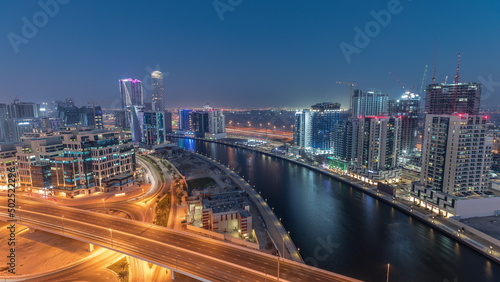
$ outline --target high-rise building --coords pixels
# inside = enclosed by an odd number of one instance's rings
[[[144,99],[142,81],[135,79],[128,78],[130,79],[123,79],[119,80],[120,93],[121,95],[122,109],[125,110],[131,106],[140,105],[144,105]]]
[[[8,112],[8,108],[6,104],[0,104],[0,142],[6,142],[8,141],[7,130],[7,124]]]
[[[103,129],[103,114],[101,106],[84,106],[80,108],[73,105],[63,106],[65,105],[61,104],[57,106],[57,115],[61,120],[64,126],[79,125],[86,127],[94,127],[97,129]]]
[[[50,112],[49,105],[47,102],[42,102],[39,109],[40,117],[48,117],[50,116]]]
[[[338,122],[340,117],[340,103],[332,103],[326,102],[313,105],[311,108],[311,147],[319,152],[332,152],[334,143],[333,144],[335,126]]]
[[[359,131],[357,143],[357,165],[372,170],[390,170],[397,167],[397,157],[399,145],[401,125],[401,119],[394,117],[365,117],[360,119],[359,127]]]
[[[358,140],[358,136],[359,120],[358,118],[350,118],[346,120],[341,120],[335,124],[334,131],[334,136],[333,141],[334,145],[333,149],[333,157],[336,159],[348,162],[355,160],[357,156],[357,144],[352,140]]]
[[[40,105],[32,102],[20,102],[16,99],[12,104],[8,106],[8,118],[38,118],[40,114]]]
[[[432,84],[428,86],[426,90],[425,107],[425,112],[428,114],[449,114],[460,113],[474,115],[479,114],[480,99],[481,91],[481,85],[477,83],[469,83],[447,84],[441,83],[439,84]]]
[[[294,137],[294,145],[304,148],[310,148],[312,143],[311,140],[312,129],[311,124],[311,110],[306,109],[295,114]]]
[[[415,203],[431,209],[436,212],[445,216],[482,216],[489,209],[491,213],[498,210],[499,202],[497,197],[492,198],[480,196],[489,185],[489,172],[492,161],[492,151],[493,137],[488,136],[486,124],[488,118],[484,116],[463,114],[443,115],[427,114],[425,119],[423,147],[422,152],[421,177],[420,181],[411,183],[411,195]]]
[[[420,183],[425,187],[448,194],[455,194],[470,191],[484,191],[488,185],[488,170],[490,169],[492,158],[492,138],[487,137],[486,132],[487,117],[483,116],[463,114],[447,115],[435,115],[427,114],[425,124],[425,130],[422,154],[422,166]]]
[[[382,94],[380,90],[373,89],[366,91],[358,90],[354,90],[354,92],[352,99],[353,103],[352,108],[352,116],[354,117],[375,116],[388,113],[388,95]]]
[[[144,106],[138,105],[136,105],[129,108],[130,124],[130,128],[132,136],[132,141],[136,143],[138,143],[142,141],[143,130],[144,126],[144,113],[145,109]]]
[[[294,136],[294,144],[300,147],[314,150],[317,153],[328,153],[333,152],[335,127],[340,118],[340,103],[323,102],[311,106],[311,110],[307,109],[296,113],[295,117]]]
[[[182,131],[188,131],[192,130],[190,126],[191,124],[191,123],[190,119],[192,110],[188,109],[179,109],[179,114],[178,112],[179,120],[179,124],[178,122],[179,130]]]
[[[151,73],[152,85],[152,110],[155,111],[164,111],[165,109],[164,98],[164,91],[163,74],[159,71],[155,71]]]
[[[404,155],[408,155],[415,151],[418,139],[418,131],[420,116],[420,96],[417,94],[406,92],[396,102],[390,113],[392,115],[401,117],[401,147],[400,153]]]
[[[123,110],[117,110],[113,112],[114,120],[114,126],[122,129],[127,128],[127,117],[126,115],[127,111]]]
[[[192,132],[194,132],[197,137],[204,137],[205,133],[208,132],[209,125],[208,116],[208,112],[202,111],[194,111],[190,113],[190,120],[191,122],[190,127]]]
[[[166,111],[164,112],[165,120],[165,133],[171,133],[173,132],[172,127],[172,112],[168,111]]]
[[[8,142],[20,142],[22,136],[26,133],[30,133],[37,129],[41,129],[41,120],[37,118],[14,118],[10,119],[7,119],[5,123],[6,125],[6,130]]]
[[[167,128],[166,111],[145,111],[143,114],[143,126],[142,143],[148,145],[157,145],[165,143],[165,136]]]
[[[206,135],[205,133],[205,137],[216,139],[224,138],[226,137],[225,122],[225,117],[222,110],[216,109],[210,109],[206,112],[208,112],[208,131]]]
[[[190,123],[189,126],[190,130],[189,131],[194,133],[198,137],[204,137],[212,139],[220,139],[226,137],[225,122],[225,117],[222,110],[215,109],[207,105],[204,107],[203,111],[193,111],[189,113],[189,119]],[[186,121],[185,117],[180,117],[180,121]],[[186,112],[180,112],[180,115],[185,115]],[[182,125],[183,127],[186,125]]]
[[[353,139],[353,143],[357,145],[357,155],[353,165],[350,166],[349,170],[353,176],[367,182],[375,183],[381,181],[389,182],[389,183],[398,181],[401,176],[401,171],[398,167],[398,152],[400,139],[401,123],[401,118],[385,116],[371,116],[358,119],[357,140]]]

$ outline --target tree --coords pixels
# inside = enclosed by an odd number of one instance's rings
[[[128,275],[128,271],[120,271],[118,274],[118,279],[119,277],[120,281],[127,281]]]

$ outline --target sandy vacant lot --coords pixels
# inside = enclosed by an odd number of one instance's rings
[[[16,275],[28,274],[53,270],[83,258],[91,254],[88,250],[88,244],[42,231],[36,231],[30,234],[27,228],[17,224],[16,247]],[[0,271],[6,266],[8,251],[11,247],[8,244],[8,237],[10,233],[7,229],[8,224],[0,220]],[[8,275],[10,274],[5,270],[0,272],[0,275]]]

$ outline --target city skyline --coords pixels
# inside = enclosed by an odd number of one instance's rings
[[[52,0],[21,1],[7,0],[1,12],[0,39],[0,195],[4,212],[0,214],[0,244],[5,253],[0,273],[6,280],[20,278],[39,281],[199,281],[499,281],[500,273],[500,104],[499,37],[493,36],[500,28],[500,2],[492,0],[423,2],[410,0],[358,1],[330,1],[160,0],[86,1]]]
[[[17,97],[22,101],[33,101],[48,97],[52,100],[62,100],[68,96],[79,97],[78,105],[92,101],[108,109],[117,100],[116,80],[132,77],[144,81],[145,95],[150,100],[152,91],[151,74],[159,64],[164,75],[164,91],[169,107],[183,107],[202,102],[209,102],[224,107],[303,107],[321,101],[339,102],[344,106],[348,105],[348,86],[335,84],[337,80],[355,82],[359,89],[376,88],[393,98],[400,96],[404,91],[398,80],[410,91],[419,93],[425,66],[428,66],[425,84],[429,84],[433,75],[434,40],[437,40],[436,81],[442,83],[447,75],[450,82],[455,74],[458,53],[462,53],[461,81],[478,82],[484,85],[483,99],[490,104],[500,103],[494,94],[500,77],[495,61],[498,39],[490,36],[500,24],[500,4],[488,0],[477,3],[456,3],[449,1],[434,3],[431,9],[426,3],[399,1],[340,3],[325,3],[313,6],[307,3],[295,3],[289,6],[278,3],[244,2],[222,13],[211,3],[185,2],[181,5],[166,1],[159,3],[139,3],[128,0],[119,6],[87,1],[58,4],[58,9],[37,27],[31,38],[23,36],[24,16],[28,22],[33,22],[33,15],[44,9],[36,3],[27,4],[9,3],[9,14],[2,15],[3,23],[0,31],[6,35],[0,46],[4,67],[1,74],[3,79],[2,102],[7,104]],[[117,19],[129,14],[133,3],[134,19],[129,24]],[[365,30],[368,26],[367,41],[363,43],[357,30]],[[94,13],[90,22],[88,12],[97,10],[101,13]],[[73,86],[83,81],[93,81],[78,87]],[[23,69],[23,76],[15,75]],[[393,72],[397,80],[390,75],[389,70]],[[26,78],[33,83],[23,83]]]

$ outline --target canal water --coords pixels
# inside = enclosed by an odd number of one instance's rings
[[[250,182],[262,195],[280,218],[297,246],[306,263],[320,268],[366,281],[386,281],[387,265],[390,264],[390,281],[437,281],[441,282],[490,281],[500,281],[500,266],[490,261],[466,246],[456,242],[440,232],[382,202],[332,178],[292,163],[249,150],[213,143],[187,139],[174,139],[173,141],[183,148],[210,156],[229,166]]]

